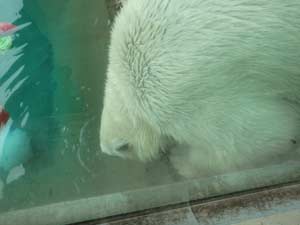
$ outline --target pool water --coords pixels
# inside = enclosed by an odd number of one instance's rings
[[[77,222],[85,219],[98,218],[101,212],[101,216],[106,216],[193,200],[291,181],[300,180],[300,168],[299,157],[291,156],[294,162],[286,161],[270,167],[252,169],[214,176],[207,175],[203,178],[187,181],[177,175],[165,159],[145,164],[106,155],[101,152],[99,141],[99,130],[106,73],[112,14],[109,0],[0,0],[0,22],[7,22],[23,27],[13,35],[13,48],[0,52],[0,114],[2,105],[11,116],[4,128],[0,127],[0,224],[7,224],[8,220],[16,218],[7,212],[15,212],[19,209],[28,209],[37,206],[45,206],[49,204],[100,196],[97,200],[102,201],[102,205],[94,215],[92,209],[95,197],[87,207],[74,210],[69,221]],[[4,134],[22,142],[21,146],[16,145],[12,138],[8,145],[13,151],[4,152],[3,141]],[[62,213],[57,205],[51,205],[59,215],[59,220]],[[23,224],[22,213],[18,222],[9,224]],[[37,217],[41,215],[30,212],[30,216]],[[26,140],[30,140],[30,148],[26,147]],[[45,220],[53,214],[49,213],[48,217],[44,214]],[[57,223],[53,219],[52,224]]]
[[[162,162],[151,163],[147,165],[139,163],[106,156],[100,152],[99,141],[99,128],[106,68],[109,34],[111,22],[109,18],[105,1],[93,0],[54,0],[50,1],[38,0],[0,0],[0,21],[13,23],[17,25],[30,24],[18,32],[14,37],[13,48],[2,54],[0,60],[0,102],[10,114],[14,126],[27,132],[31,139],[32,151],[28,160],[23,161],[6,171],[0,170],[1,175],[0,190],[0,213],[8,211],[87,197],[169,183],[174,179],[167,165]]]

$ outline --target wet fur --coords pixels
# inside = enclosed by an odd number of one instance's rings
[[[129,0],[117,18],[112,31],[104,106],[101,123],[101,135],[102,150],[107,153],[127,158],[137,158],[145,161],[157,158],[168,145],[170,140],[177,145],[169,151],[171,161],[180,174],[187,177],[192,177],[260,166],[279,161],[285,156],[296,154],[300,140],[300,115],[299,111],[300,93],[300,2],[296,0],[287,1],[215,0],[192,0],[188,1],[176,0]],[[123,141],[128,142],[130,147],[127,152],[117,152],[115,147]]]

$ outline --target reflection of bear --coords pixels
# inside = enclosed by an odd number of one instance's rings
[[[114,24],[111,40],[109,64],[101,126],[101,146],[103,151],[109,154],[132,158],[138,158],[144,161],[156,158],[164,151],[169,143],[176,144],[170,151],[171,161],[180,174],[191,177],[265,165],[276,162],[285,156],[296,153],[300,132],[300,115],[299,111],[300,93],[300,4],[299,0],[283,1],[271,1],[263,0],[257,3],[250,0],[201,1],[195,0],[186,1],[178,0],[130,0],[121,11]]]

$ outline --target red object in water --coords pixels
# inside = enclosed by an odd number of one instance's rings
[[[0,106],[0,127],[4,126],[9,119],[9,113],[4,110],[5,109]]]
[[[10,23],[4,22],[0,22],[0,32],[5,32],[10,30],[14,28],[16,28],[16,26]]]

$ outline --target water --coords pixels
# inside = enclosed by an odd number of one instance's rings
[[[0,53],[0,104],[9,112],[11,117],[9,131],[18,130],[24,131],[30,137],[32,149],[22,148],[10,152],[9,158],[16,160],[0,170],[0,214],[9,211],[88,197],[120,192],[173,183],[180,180],[169,166],[167,161],[154,162],[147,164],[124,160],[102,154],[99,145],[99,128],[107,63],[109,36],[111,22],[105,1],[97,0],[54,0],[50,1],[40,0],[0,0],[0,20],[20,25],[27,25],[14,36],[13,48],[4,53]],[[239,188],[233,189],[235,183],[241,183],[247,188],[260,186],[261,179],[266,181],[269,176],[273,183],[279,183],[276,171],[271,169],[264,174],[260,171],[249,174],[249,185],[247,185],[248,177],[227,175],[223,181],[213,178],[201,184],[202,192],[197,191],[200,185],[192,187],[197,196],[206,197],[211,193],[229,193]],[[280,179],[288,181],[280,166]],[[21,141],[24,136],[18,132],[15,138]],[[161,193],[152,193],[159,198],[164,198]],[[184,191],[178,189],[179,195]],[[299,172],[294,178],[299,178]]]
[[[94,0],[67,0],[63,1],[25,0],[0,0],[0,21],[10,22],[19,25],[30,23],[30,25],[17,32],[14,42],[14,47],[0,57],[7,57],[1,61],[0,94],[0,102],[10,114],[15,128],[21,128],[27,132],[31,138],[32,148],[32,156],[7,171],[1,171],[0,213],[16,209],[25,208],[81,198],[171,182],[172,179],[167,167],[162,163],[155,163],[146,166],[137,162],[132,162],[106,156],[101,153],[99,147],[99,128],[105,76],[110,25],[108,14],[104,1]],[[3,63],[8,57],[10,53],[11,63]]]

